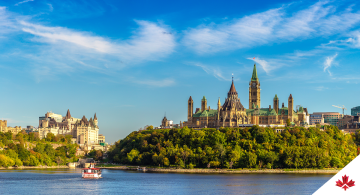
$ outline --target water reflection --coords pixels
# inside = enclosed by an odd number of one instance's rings
[[[102,171],[103,179],[81,179],[81,169],[36,169],[32,170],[0,170],[0,185],[2,189],[1,194],[95,194],[195,194],[311,194],[334,175],[298,174],[186,174],[164,173],[146,173],[133,171],[107,170]]]

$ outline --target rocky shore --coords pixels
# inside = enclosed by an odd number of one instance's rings
[[[188,169],[156,168],[145,168],[146,173],[147,172],[154,172],[175,173],[211,173],[232,174],[250,173],[269,174],[292,174],[296,173],[303,174],[335,174],[341,170],[342,169],[195,169]],[[121,166],[118,166],[114,167],[98,167],[102,169],[123,170],[138,170],[138,168],[136,167]]]

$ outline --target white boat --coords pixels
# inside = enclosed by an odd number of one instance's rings
[[[97,168],[96,169],[93,163],[91,163],[89,168],[86,168],[82,169],[82,178],[91,179],[97,179],[101,178],[101,169]]]

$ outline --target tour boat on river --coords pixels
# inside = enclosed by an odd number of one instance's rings
[[[101,169],[97,168],[95,168],[93,163],[91,163],[89,168],[86,168],[82,169],[82,178],[91,179],[97,179],[101,178]]]

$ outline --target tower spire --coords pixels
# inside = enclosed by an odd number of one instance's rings
[[[258,81],[257,71],[256,66],[256,64],[254,64],[253,72],[252,76],[251,81]]]
[[[66,115],[66,119],[70,119],[71,117],[71,115],[69,109],[68,110]]]

